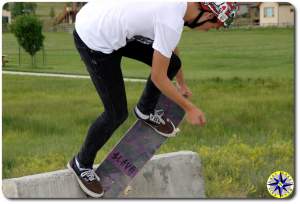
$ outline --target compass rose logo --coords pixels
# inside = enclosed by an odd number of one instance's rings
[[[281,171],[277,171],[273,173],[272,173],[268,179],[267,184],[267,188],[270,194],[274,197],[279,198],[283,198],[287,197],[292,194],[294,187],[294,183],[293,179],[287,172]]]

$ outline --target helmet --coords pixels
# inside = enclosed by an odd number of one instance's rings
[[[218,20],[218,22],[224,25],[224,27],[229,27],[233,20],[235,18],[239,8],[237,3],[235,2],[200,2],[199,5],[200,10],[209,12],[214,13]]]

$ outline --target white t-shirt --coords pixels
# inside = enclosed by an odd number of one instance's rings
[[[183,18],[185,14],[187,6],[187,2],[154,2],[136,1],[136,2],[121,0],[117,1],[103,0],[95,0],[97,1],[92,1],[83,6],[76,17],[75,29],[82,40],[91,49],[108,54],[126,45],[126,42],[136,36],[141,36],[153,40],[153,48],[158,51],[163,55],[170,58],[173,50],[175,49],[180,39],[184,24]]]

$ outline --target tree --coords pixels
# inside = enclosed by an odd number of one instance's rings
[[[11,11],[12,17],[14,18],[20,15],[27,14],[35,14],[35,12],[37,5],[35,2],[16,2],[12,4]]]
[[[11,9],[11,14],[14,19],[16,17],[23,14],[24,7],[24,3],[22,2],[16,2],[18,3],[13,3]]]
[[[28,2],[24,3],[24,12],[28,14],[34,14],[35,16],[35,12],[37,7],[37,3],[33,2]]]
[[[36,65],[35,60],[35,55],[43,46],[44,37],[42,33],[42,23],[36,16],[30,15],[23,15],[17,17],[11,28],[13,32],[17,39],[19,45],[23,47],[26,52],[28,52],[31,56],[32,61],[32,65],[35,66]]]
[[[49,15],[51,18],[52,20],[55,16],[55,11],[53,7],[51,7],[50,10]]]
[[[5,3],[3,6],[3,10],[5,10],[9,11],[10,9],[9,3]]]

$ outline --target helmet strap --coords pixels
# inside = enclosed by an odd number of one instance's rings
[[[207,20],[200,22],[197,21],[202,17],[205,12],[202,10],[201,9],[198,15],[191,23],[187,22],[186,21],[184,25],[190,27],[190,28],[194,28],[202,25],[207,22],[211,21],[212,20]]]

